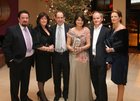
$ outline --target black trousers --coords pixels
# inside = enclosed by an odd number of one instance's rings
[[[30,75],[30,71],[32,63],[32,57],[28,57],[23,59],[21,60],[23,61],[17,62],[18,61],[13,61],[11,66],[10,69],[10,89],[11,97],[11,101],[27,101],[27,99],[28,95],[27,97],[28,89]],[[19,100],[18,93],[20,87],[20,98]]]
[[[108,101],[107,87],[106,82],[106,73],[107,71],[105,63],[103,64],[105,65],[101,65],[97,63],[96,58],[97,57],[93,57],[91,63],[90,61],[90,66],[91,78],[93,86],[95,91],[96,99],[98,101]]]
[[[62,95],[63,93],[63,96],[66,100],[68,97],[68,91],[69,77],[69,59],[68,54],[67,52],[61,53],[59,53],[55,52],[53,56],[53,75],[54,87],[55,97],[60,98]],[[63,92],[61,89],[61,77],[63,77]]]

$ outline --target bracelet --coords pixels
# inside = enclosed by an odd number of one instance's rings
[[[106,64],[109,64],[109,62],[106,62]]]
[[[13,62],[14,59],[12,59],[8,62]]]

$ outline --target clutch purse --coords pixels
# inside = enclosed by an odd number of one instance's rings
[[[122,41],[117,41],[113,43],[112,46],[115,47],[119,47],[123,46]]]
[[[122,42],[123,41],[116,41],[111,43],[107,38],[104,42],[105,44],[106,45],[111,48],[112,47],[121,47],[123,45]]]
[[[109,40],[107,38],[104,42],[106,46],[110,47],[111,49],[112,46]]]

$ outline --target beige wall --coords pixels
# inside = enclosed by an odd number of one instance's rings
[[[119,0],[121,1],[117,0],[113,0],[113,9],[117,9],[121,11],[122,13],[123,18],[122,19],[123,24],[126,25],[126,19],[125,21],[126,17],[126,0]]]
[[[19,11],[24,9],[28,10],[31,16],[30,19],[30,25],[31,23],[34,27],[36,24],[36,20],[38,13],[46,10],[44,2],[40,0],[20,0],[19,3]]]

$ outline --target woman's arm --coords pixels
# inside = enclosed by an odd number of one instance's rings
[[[81,48],[82,52],[84,50],[87,50],[90,46],[91,42],[90,44],[90,31],[86,26],[86,44],[83,46]]]
[[[72,37],[69,33],[68,31],[67,36],[67,47],[69,51],[74,52],[74,48],[71,46],[72,42]]]

